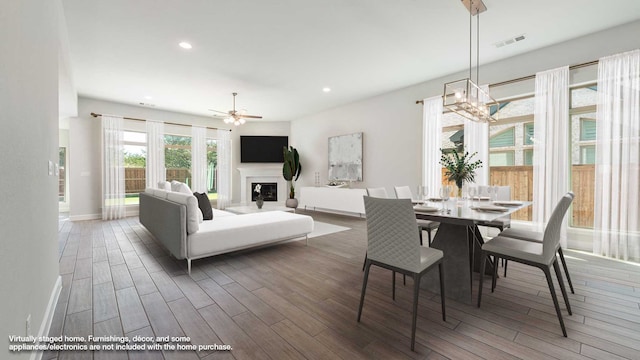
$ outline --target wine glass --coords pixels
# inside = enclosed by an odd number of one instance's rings
[[[471,204],[472,208],[474,206],[474,202],[476,197],[478,193],[478,189],[475,187],[469,187],[468,191],[471,199]]]
[[[417,196],[416,200],[419,202],[421,202],[423,201],[424,193],[424,187],[419,185],[418,187],[417,185]]]
[[[493,188],[493,196],[492,200],[495,201],[499,200],[498,197],[498,192],[499,188],[500,187],[496,186],[491,187]]]
[[[489,200],[493,200],[494,187],[492,186],[486,186],[486,191],[489,198]]]
[[[450,186],[449,186],[446,185],[441,187],[439,194],[442,201],[442,212],[445,212],[445,203],[449,200],[450,192]]]

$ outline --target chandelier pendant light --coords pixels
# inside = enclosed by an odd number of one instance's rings
[[[497,121],[492,115],[491,106],[498,108],[498,102],[491,97],[489,93],[478,86],[479,72],[479,19],[480,13],[487,10],[482,0],[461,0],[463,4],[469,11],[469,77],[467,78],[447,83],[444,86],[443,107],[460,115],[470,120],[478,122],[493,122]],[[472,81],[472,20],[473,16],[477,16],[476,21],[477,28],[476,33],[476,81]]]

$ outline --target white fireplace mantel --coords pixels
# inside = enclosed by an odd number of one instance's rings
[[[284,203],[286,199],[286,182],[282,175],[282,168],[281,164],[276,166],[267,166],[245,167],[237,168],[240,174],[240,186],[241,194],[240,199],[242,204],[247,204],[251,203],[251,192],[254,189],[250,189],[252,182],[270,182],[277,183],[278,187],[277,195],[278,199],[278,203]]]

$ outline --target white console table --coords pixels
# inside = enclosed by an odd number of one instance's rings
[[[323,210],[331,212],[347,213],[351,215],[363,216],[365,213],[363,196],[367,195],[365,189],[336,188],[324,187],[303,187],[299,189],[299,207],[306,209],[310,208],[314,210]]]

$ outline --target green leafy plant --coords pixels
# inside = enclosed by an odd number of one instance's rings
[[[462,156],[455,151],[450,154],[445,153],[444,149],[440,149],[441,153],[440,163],[446,170],[445,175],[448,181],[455,182],[460,194],[463,184],[466,182],[473,182],[475,179],[475,170],[482,167],[482,160],[477,160],[472,162],[471,158],[477,154],[477,152],[470,154],[466,151]]]
[[[285,180],[289,182],[290,186],[289,197],[291,199],[295,198],[295,187],[294,183],[298,178],[300,174],[301,170],[301,166],[299,160],[299,155],[296,149],[291,146],[289,149],[287,147],[283,147],[284,162],[283,165],[283,176]]]

